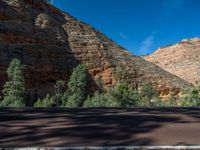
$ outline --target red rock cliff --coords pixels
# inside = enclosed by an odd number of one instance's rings
[[[133,85],[137,85],[143,81],[148,80],[152,81],[162,95],[165,96],[169,95],[175,91],[176,94],[183,88],[190,86],[191,85],[179,78],[144,60],[143,58],[137,57],[115,43],[107,37],[90,26],[78,20],[48,4],[41,0],[0,0],[0,81],[0,87],[1,89],[6,79],[6,68],[12,58],[16,57],[20,59],[26,67],[25,74],[26,86],[29,97],[34,99],[38,96],[41,96],[51,92],[56,81],[57,80],[68,80],[73,68],[80,63],[86,64],[92,79],[91,84],[94,90],[95,84],[101,83],[103,88],[115,84],[115,80],[114,75],[119,66],[125,66],[124,73],[126,77]]]

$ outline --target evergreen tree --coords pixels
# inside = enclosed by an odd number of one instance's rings
[[[23,73],[23,67],[21,63],[18,59],[13,59],[10,63],[10,64],[7,70],[8,77],[8,81],[5,83],[3,91],[3,100],[0,105],[2,107],[18,107],[25,106],[24,99],[23,94],[24,96],[25,90],[25,85]]]
[[[87,78],[87,73],[86,66],[82,64],[76,67],[73,72],[68,83],[68,90],[66,96],[67,94],[68,98],[65,103],[65,106],[70,107],[78,107],[82,106],[85,99],[86,92]]]
[[[48,93],[44,99],[39,99],[35,102],[34,107],[58,107],[62,106],[62,101],[64,93],[64,91],[65,81],[60,80],[58,81],[57,81],[54,87],[55,92],[53,96],[50,96]]]
[[[55,94],[53,98],[54,100],[54,104],[57,108],[58,107],[62,105],[62,100],[64,95],[65,85],[65,81],[61,80],[57,81],[54,87],[55,91]]]
[[[38,99],[36,103],[35,101],[34,107],[52,107],[54,103],[54,101],[53,97],[51,97],[48,93],[47,95],[43,100],[39,99]]]

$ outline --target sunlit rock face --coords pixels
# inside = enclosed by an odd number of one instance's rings
[[[48,93],[52,93],[54,84],[58,80],[68,80],[73,69],[77,64],[82,63],[86,65],[88,69],[90,77],[88,90],[93,91],[99,88],[106,88],[116,84],[116,73],[123,66],[123,76],[134,86],[139,86],[142,82],[147,80],[152,82],[158,90],[162,96],[168,96],[171,94],[178,94],[181,89],[190,86],[187,82],[165,71],[153,64],[144,60],[143,58],[133,55],[107,37],[90,26],[77,20],[68,14],[63,12],[41,0],[0,0],[0,84],[1,89],[6,80],[6,70],[7,66],[12,59],[16,57],[20,59],[25,66],[25,75],[27,94],[27,99],[35,99],[38,97],[42,97]]]
[[[165,70],[170,72],[185,80],[190,83],[195,84],[196,81],[200,80],[200,39],[198,38],[194,38],[192,39],[185,39],[178,43],[164,47],[159,48],[156,52],[151,55],[145,57],[145,59],[154,63]]]

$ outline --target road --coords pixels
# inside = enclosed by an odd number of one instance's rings
[[[98,108],[88,109],[79,108],[75,109],[39,109],[27,108],[25,109],[0,109],[0,147],[10,147],[11,145],[17,147],[54,146],[110,146],[131,146],[174,145],[193,145],[200,144],[200,109],[182,108],[162,108],[152,109],[139,108],[117,109],[112,108],[102,109]]]

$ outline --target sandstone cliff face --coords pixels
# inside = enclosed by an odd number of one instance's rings
[[[167,71],[174,74],[183,79],[195,85],[195,81],[200,80],[200,39],[198,38],[193,38],[195,39],[191,39],[183,40],[176,44],[161,48],[156,51],[156,52],[149,56],[146,56],[145,59],[154,63]]]
[[[173,93],[178,94],[181,89],[190,86],[187,82],[163,70],[155,65],[144,60],[143,58],[137,57],[115,43],[107,37],[93,28],[86,24],[77,20],[69,15],[40,0],[0,0],[0,84],[0,88],[4,84],[6,77],[5,71],[7,66],[12,58],[16,57],[20,59],[26,67],[25,72],[26,87],[29,98],[35,98],[51,92],[56,81],[57,80],[68,80],[73,68],[80,63],[86,64],[91,78],[91,89],[102,87],[105,88],[116,83],[115,78],[115,73],[121,66],[125,66],[124,73],[126,77],[133,85],[137,85],[146,80],[152,81],[156,87],[163,96],[167,96]]]

